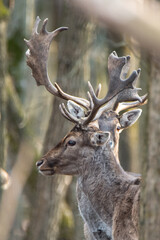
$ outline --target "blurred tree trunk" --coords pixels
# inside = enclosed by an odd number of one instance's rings
[[[141,197],[141,209],[140,213],[141,217],[140,222],[141,226],[140,237],[141,240],[148,240],[150,239],[155,240],[159,239],[160,233],[160,210],[159,206],[160,202],[160,113],[160,59],[152,56],[148,57],[147,68],[150,64],[150,67],[147,69],[149,74],[148,83],[149,88],[148,92],[149,94],[148,111],[146,115],[146,119],[144,119],[143,125],[144,129],[141,135],[145,136],[143,151],[143,160],[142,164],[143,176],[143,187]]]
[[[130,160],[129,165],[129,171],[137,173],[140,173],[140,161],[139,146],[140,142],[139,135],[139,119],[135,124],[126,130],[124,132],[126,131],[128,134],[128,144],[127,142],[129,149]],[[125,53],[127,54],[125,55],[130,55],[131,59],[130,73],[134,70],[139,68],[141,63],[140,62],[140,50],[139,46],[135,44],[134,39],[130,38],[128,38],[127,41],[126,45],[127,45]],[[136,86],[136,87],[140,87],[139,86],[143,80],[140,75],[140,77],[137,79]],[[144,95],[146,93],[146,88],[142,87],[142,90],[144,91]],[[139,93],[141,95],[143,95],[140,91]],[[143,67],[142,70],[143,72]],[[126,150],[125,148],[124,151]]]
[[[26,93],[23,89],[24,69],[24,62],[23,60],[25,51],[25,47],[23,39],[25,35],[25,30],[26,8],[26,3],[25,5],[26,0],[17,0],[12,6],[10,12],[10,16],[8,24],[7,33],[7,48],[8,60],[7,65],[8,63],[7,69],[8,73],[6,76],[6,81],[7,103],[6,109],[7,121],[7,136],[8,140],[7,153],[7,167],[10,171],[15,163],[19,149],[19,147],[26,133],[23,127],[20,127],[20,123],[23,121],[24,115],[24,106],[22,102]]]
[[[62,1],[56,0],[58,1],[46,1],[40,5],[45,13],[45,6],[49,9],[46,17],[50,16],[50,9],[52,12],[54,27],[65,26],[69,26],[69,31],[62,33],[54,40],[58,42],[58,54],[57,79],[52,80],[59,83],[65,91],[75,95],[79,95],[81,91],[81,87],[83,84],[83,68],[81,68],[81,59],[85,35],[85,22],[82,15],[77,15],[76,11],[69,7]],[[38,240],[56,240],[59,233],[59,226],[62,215],[62,207],[68,186],[72,178],[68,176],[54,176],[50,178],[38,175],[37,186],[37,192],[35,196],[35,200],[27,238],[27,239]],[[59,109],[60,99],[54,97],[52,108],[52,111],[44,143],[43,153],[45,153],[55,145],[68,131],[70,124],[61,115]],[[75,238],[70,234],[70,240]],[[49,18],[49,25],[51,25],[51,18]],[[53,29],[53,25],[48,27]]]
[[[5,82],[6,62],[6,44],[7,40],[6,39],[7,22],[8,11],[4,6],[2,1],[0,0],[0,168],[4,168],[5,166],[5,152],[6,148],[5,141],[5,132],[6,128],[5,124],[6,116],[6,101],[5,86]],[[1,179],[2,176],[0,176],[0,195],[1,197],[1,183],[3,183],[3,179]]]
[[[4,158],[5,146],[4,142],[5,136],[5,68],[6,50],[6,22],[2,21],[0,21],[0,134],[0,167],[4,167]]]
[[[143,128],[139,135],[144,137],[143,145],[141,149],[142,157],[142,166],[143,186],[141,194],[140,224],[140,240],[156,240],[160,238],[160,210],[159,206],[160,202],[160,59],[156,53],[152,52],[152,54],[144,57],[144,62],[146,69],[145,73],[146,75],[145,77],[147,81],[148,95],[149,93],[148,100],[147,110],[145,113],[143,120]],[[145,0],[146,2],[149,0]]]

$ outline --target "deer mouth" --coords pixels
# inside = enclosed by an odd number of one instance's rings
[[[47,176],[45,175],[50,176],[51,176],[55,174],[55,173],[54,169],[42,169],[38,171],[41,173],[41,174]]]

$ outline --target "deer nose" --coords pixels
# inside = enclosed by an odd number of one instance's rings
[[[41,161],[36,162],[36,166],[38,167],[42,165],[44,161],[43,160],[39,160]]]

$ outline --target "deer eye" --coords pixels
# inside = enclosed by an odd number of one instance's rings
[[[77,142],[73,140],[69,140],[67,144],[71,146],[74,146],[76,143]]]
[[[121,130],[121,126],[117,126],[117,129],[118,131]]]
[[[114,146],[114,142],[112,141],[110,141],[109,144],[112,149]]]

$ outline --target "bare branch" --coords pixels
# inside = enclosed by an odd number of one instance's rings
[[[91,17],[106,28],[106,26],[110,28],[116,32],[120,32],[120,33],[124,32],[130,36],[135,38],[141,45],[144,48],[152,54],[154,49],[156,53],[160,53],[160,49],[159,45],[160,39],[160,25],[158,24],[160,21],[160,14],[159,16],[160,9],[160,5],[158,1],[149,1],[145,2],[145,8],[143,1],[141,1],[131,0],[130,1],[126,0],[121,1],[117,0],[112,1],[108,0],[71,0],[72,5],[74,4],[77,8],[81,10]]]

